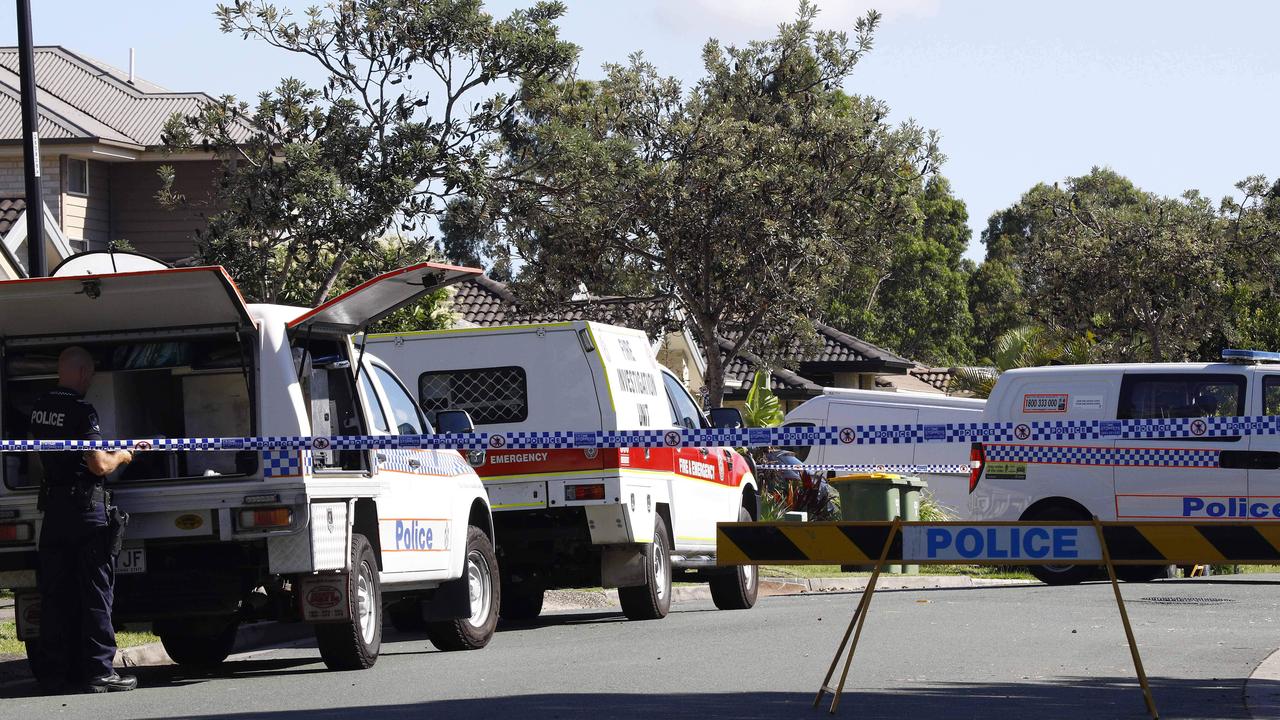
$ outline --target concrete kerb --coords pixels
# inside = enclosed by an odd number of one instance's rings
[[[236,640],[232,653],[237,654],[255,651],[266,647],[312,637],[314,633],[312,626],[298,623],[255,622],[238,627]],[[152,643],[118,650],[114,663],[119,667],[132,667],[174,664],[161,643]]]
[[[1260,720],[1280,717],[1280,650],[1277,650],[1259,664],[1251,674],[1245,685],[1245,705],[1252,717]]]
[[[759,593],[760,597],[826,593],[847,593],[864,591],[869,576],[806,578],[761,577]],[[882,576],[878,584],[879,591],[966,588],[1012,585],[1033,585],[1039,583],[1023,580],[974,578],[962,575],[916,575]],[[548,611],[564,611],[613,607],[618,605],[617,590],[560,590],[548,592],[544,599],[544,609]],[[673,602],[690,602],[711,600],[711,594],[707,584],[675,585],[672,594]]]

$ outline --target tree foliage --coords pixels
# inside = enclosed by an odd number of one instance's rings
[[[766,369],[759,369],[754,372],[751,386],[746,397],[744,412],[744,421],[748,427],[774,427],[781,424],[785,414],[780,400],[770,386],[770,372]]]
[[[956,368],[951,387],[952,391],[965,393],[974,397],[988,398],[1000,374],[1010,369],[1061,364],[1086,364],[1097,360],[1096,338],[1091,334],[1078,337],[1066,337],[1039,326],[1030,325],[1012,329],[1000,335],[993,344],[991,355],[985,359],[986,365]]]
[[[425,236],[425,227],[451,196],[481,193],[498,171],[491,142],[521,112],[522,100],[503,90],[513,83],[532,82],[562,74],[576,58],[576,47],[559,39],[555,22],[565,11],[561,2],[542,2],[498,20],[483,12],[481,0],[332,0],[325,8],[310,7],[301,19],[267,1],[237,0],[215,10],[222,32],[237,33],[312,60],[328,75],[323,88],[313,88],[288,77],[260,96],[255,107],[226,96],[191,116],[171,118],[165,138],[170,147],[211,149],[224,162],[208,228],[198,243],[202,261],[225,264],[256,300],[317,305],[333,291],[349,262],[416,253],[417,260],[430,243],[408,243],[387,255],[384,239],[390,229]],[[162,199],[173,204],[199,201],[176,195],[170,167],[162,172]]]
[[[857,23],[853,35],[814,28],[815,6],[804,2],[795,21],[781,25],[775,38],[733,48],[709,40],[703,51],[705,76],[687,91],[637,54],[625,65],[607,65],[601,82],[526,83],[522,91],[527,110],[507,135],[506,181],[451,208],[452,252],[512,259],[519,270],[514,285],[517,294],[536,307],[565,301],[584,284],[592,293],[662,298],[688,324],[709,357],[706,378],[712,407],[722,400],[724,361],[716,351],[718,335],[732,339],[728,360],[750,346],[770,361],[771,334],[803,334],[830,290],[862,258],[875,252],[913,218],[912,189],[940,162],[933,136],[911,123],[891,127],[885,120],[887,108],[878,100],[846,94],[841,86],[870,48],[880,15],[871,12]]]
[[[952,194],[948,180],[935,175],[922,184],[913,200],[917,210],[914,220],[888,242],[885,258],[877,262],[865,262],[837,287],[827,309],[828,323],[913,359],[936,364],[963,364],[973,360],[972,319],[969,306],[968,285],[972,267],[963,257],[970,235],[966,205]]]
[[[1222,346],[1240,342],[1270,345],[1279,340],[1271,322],[1277,315],[1275,272],[1280,253],[1277,248],[1277,189],[1258,176],[1237,184],[1240,195],[1215,204],[1194,190],[1175,198],[1146,193],[1112,170],[1096,168],[1086,175],[1068,179],[1063,187],[1037,184],[1016,204],[992,217],[984,234],[988,259],[971,280],[971,306],[987,341],[1029,322],[1066,336],[1095,335],[1101,358],[1118,361],[1169,361],[1216,358]]]

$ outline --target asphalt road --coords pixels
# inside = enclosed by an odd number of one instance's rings
[[[811,708],[812,699],[858,596],[839,594],[765,599],[752,611],[722,612],[700,603],[681,605],[664,621],[631,623],[612,611],[582,611],[547,615],[536,625],[503,629],[485,651],[449,654],[436,652],[424,638],[389,635],[376,667],[366,672],[328,673],[311,646],[278,649],[229,662],[216,674],[199,674],[173,667],[139,669],[140,690],[111,696],[30,697],[31,684],[0,686],[0,718],[266,718],[277,720],[448,718],[651,718],[700,720],[826,717]],[[894,591],[877,593],[838,716],[850,718],[1146,718],[1109,584],[1065,588],[1022,586],[979,589]],[[1179,581],[1125,586],[1130,612],[1161,715],[1166,718],[1249,718],[1243,702],[1243,683],[1257,664],[1280,645],[1280,585],[1234,581]],[[1175,604],[1147,602],[1142,598],[1182,598]]]

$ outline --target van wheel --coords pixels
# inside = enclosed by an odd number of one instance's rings
[[[416,597],[411,597],[400,600],[386,608],[387,615],[393,627],[398,631],[404,633],[420,633],[426,631],[427,625],[423,612],[423,601]]]
[[[351,620],[343,622],[315,624],[315,634],[321,655],[327,667],[336,670],[366,669],[373,666],[379,653],[382,636],[382,610],[380,586],[376,559],[370,544],[364,535],[352,533],[351,570],[346,579],[346,594]]]
[[[670,553],[670,547],[665,523],[661,515],[655,515],[654,541],[645,549],[647,573],[647,580],[644,585],[618,588],[618,595],[625,616],[632,620],[644,620],[661,619],[668,614],[671,602],[672,581]]]
[[[1092,578],[1096,568],[1082,565],[1041,565],[1028,568],[1032,575],[1045,584],[1054,586],[1075,585]],[[1054,504],[1044,507],[1024,516],[1023,521],[1077,521],[1090,522],[1090,518],[1083,516],[1080,511],[1067,506]]]
[[[758,595],[759,583],[758,567],[754,565],[743,565],[713,574],[708,582],[714,604],[718,609],[727,610],[748,609],[754,606]],[[738,522],[749,522],[753,519],[746,508],[739,508]]]
[[[1115,570],[1118,579],[1127,582],[1140,583],[1149,582],[1159,579],[1168,579],[1177,577],[1177,567],[1173,565],[1142,565],[1138,566],[1116,566]]]
[[[501,594],[500,615],[504,620],[519,621],[533,620],[539,616],[542,610],[544,599],[544,589],[540,582],[533,580],[515,583],[506,578],[501,584]]]
[[[213,626],[200,626],[169,630],[160,633],[161,642],[167,654],[177,665],[189,667],[211,667],[222,663],[231,652],[235,643],[238,625],[234,618],[229,621]]]
[[[492,638],[498,621],[500,602],[500,587],[497,561],[492,543],[486,534],[478,527],[470,526],[468,530],[465,572],[469,590],[471,613],[470,617],[438,622],[426,623],[427,636],[434,646],[443,651],[473,650],[485,647]]]

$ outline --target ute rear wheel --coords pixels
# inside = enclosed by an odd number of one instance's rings
[[[754,606],[757,599],[759,586],[758,568],[754,565],[741,565],[712,575],[709,581],[709,586],[713,601],[716,607],[723,610],[748,609]],[[738,522],[749,522],[753,519],[746,508],[739,508]]]
[[[160,633],[161,642],[167,654],[177,665],[189,667],[211,667],[222,663],[231,652],[235,644],[238,622],[233,618],[226,622],[212,625],[176,628],[166,630]]]
[[[522,582],[513,582],[507,577],[501,584],[501,596],[500,615],[504,620],[513,621],[522,621],[533,620],[539,616],[543,606],[545,591],[542,585],[536,580],[526,580]]]
[[[501,596],[497,561],[492,542],[479,527],[470,526],[468,530],[465,572],[470,599],[471,615],[466,618],[427,623],[426,627],[428,638],[439,650],[446,651],[473,650],[485,647],[492,638],[498,621]]]
[[[645,548],[645,563],[648,571],[645,585],[618,588],[619,599],[625,616],[632,620],[644,620],[661,619],[668,614],[671,602],[672,583],[670,543],[665,522],[659,514],[655,518],[654,540]]]
[[[371,545],[363,534],[352,534],[350,571],[346,578],[346,598],[351,619],[342,622],[315,624],[315,633],[318,646],[325,663],[330,669],[341,670],[367,669],[375,664],[380,648],[382,636],[382,602],[377,563]]]

